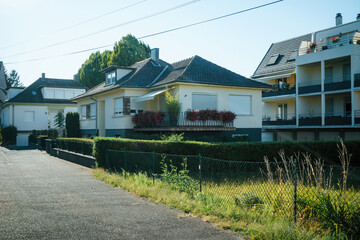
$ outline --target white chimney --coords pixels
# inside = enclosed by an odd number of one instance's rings
[[[360,20],[360,13],[358,13],[357,16],[356,20]]]
[[[337,13],[336,18],[336,26],[343,24],[342,23],[342,17],[341,13]]]
[[[159,48],[154,48],[152,49],[151,50],[151,59],[156,63],[154,64],[159,64]]]
[[[79,78],[78,74],[74,74],[76,75],[73,75],[73,79],[75,82],[79,82]]]

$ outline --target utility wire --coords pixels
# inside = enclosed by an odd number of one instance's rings
[[[142,39],[167,33],[170,32],[175,31],[186,28],[202,24],[217,20],[228,17],[254,10],[260,8],[278,3],[283,1],[285,0],[278,0],[272,2],[254,7],[228,14],[213,18],[207,20],[201,21],[195,23],[182,26],[151,34],[139,37],[138,39]],[[113,44],[107,44],[109,45],[105,45],[93,48],[77,51],[71,52],[64,54],[47,57],[31,59],[23,61],[12,62],[6,63],[7,65],[11,64],[15,64],[19,63],[36,61],[54,58],[82,53],[95,50],[115,45]]]
[[[65,27],[53,32],[48,34],[49,35],[53,35],[67,30],[84,24],[104,17],[115,13],[129,8],[149,0],[142,0],[137,2],[126,6],[115,10],[110,12],[105,13],[103,14],[78,23]],[[30,39],[12,44],[4,47],[1,47],[0,50],[5,49],[22,44],[23,43],[27,43],[32,42],[39,39],[43,38],[44,35],[41,36],[36,38]]]
[[[153,17],[187,6],[195,3],[200,1],[202,0],[192,0],[190,1],[189,1],[179,5],[165,10],[149,15],[135,19],[122,23],[113,26],[94,32],[78,37],[71,39],[59,42],[42,47],[36,49],[18,53],[13,55],[3,57],[3,59],[22,55],[29,53],[30,53],[45,49],[60,45],[74,41],[89,37],[97,34],[117,28],[133,23]]]

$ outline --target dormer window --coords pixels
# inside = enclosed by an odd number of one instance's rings
[[[113,71],[106,74],[106,85],[114,84],[115,82],[116,77],[116,73],[117,72]]]

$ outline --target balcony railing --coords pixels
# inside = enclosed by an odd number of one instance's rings
[[[302,82],[298,84],[299,88],[299,94],[304,94],[308,93],[321,92],[321,82],[320,80],[316,80],[314,81],[310,81]]]
[[[262,97],[268,97],[284,95],[295,94],[295,83],[284,83],[282,84],[276,84],[272,85],[272,91],[264,92],[262,93]]]
[[[337,90],[350,89],[351,87],[351,77],[349,76],[346,76],[338,78],[333,78],[325,79],[324,88],[325,91],[332,91]]]
[[[234,120],[228,121],[223,121],[222,117],[216,116],[212,119],[219,119],[217,120],[199,120],[194,118],[190,118],[187,112],[180,112],[179,116],[177,121],[171,120],[168,113],[162,113],[165,115],[162,117],[151,117],[140,123],[135,123],[135,130],[150,129],[156,130],[160,130],[166,128],[170,128],[182,130],[184,131],[198,129],[198,130],[202,128],[204,130],[208,129],[210,131],[223,130],[227,128],[232,129],[234,128]]]
[[[300,114],[299,117],[299,126],[321,126],[322,124],[321,114]]]
[[[354,87],[360,87],[360,73],[358,73],[354,75]]]
[[[262,121],[263,125],[296,125],[296,118],[295,114],[279,114],[275,115],[265,115],[262,117]]]
[[[325,125],[351,125],[351,113],[341,112],[337,112],[339,113],[326,113],[325,116]]]
[[[322,51],[339,47],[344,46],[355,44],[360,44],[360,36],[352,34],[347,34],[342,36],[338,36],[339,40],[337,42],[333,42],[329,39],[326,41],[320,41],[316,42],[316,46],[312,48],[310,47],[300,48],[299,51],[299,55],[310,54],[310,53]]]
[[[355,110],[354,112],[355,124],[360,124],[360,110]]]

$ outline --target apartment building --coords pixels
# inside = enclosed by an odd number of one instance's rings
[[[360,140],[360,13],[355,21],[343,24],[341,14],[337,13],[335,20],[335,26],[330,28],[272,44],[253,75],[252,79],[273,85],[271,91],[264,91],[262,97],[263,120],[262,141],[286,141],[297,140],[301,141],[324,140],[334,140],[340,137],[346,140]]]

